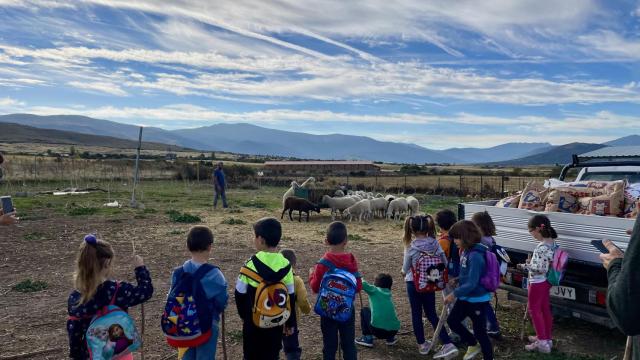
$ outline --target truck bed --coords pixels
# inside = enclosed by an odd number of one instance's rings
[[[527,223],[530,217],[536,214],[542,213],[549,217],[552,225],[558,234],[557,242],[569,255],[571,260],[596,265],[602,265],[599,258],[600,252],[590,244],[591,240],[610,239],[623,250],[627,248],[629,237],[625,231],[633,227],[635,219],[626,219],[622,218],[552,212],[539,212],[514,208],[505,208],[495,207],[497,200],[465,203],[461,204],[461,209],[464,213],[464,219],[470,219],[475,212],[488,211],[496,225],[497,235],[494,240],[502,247],[523,252],[532,252],[538,242],[529,235]]]

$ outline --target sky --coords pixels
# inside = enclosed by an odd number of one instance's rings
[[[72,114],[169,129],[205,126],[223,122],[245,122],[276,129],[321,134],[337,133],[368,136],[378,140],[412,143],[434,149],[457,147],[488,147],[509,142],[603,142],[631,134],[640,134],[640,0],[537,0],[533,1],[493,0],[413,0],[321,1],[291,0],[265,1],[218,0],[214,1],[102,0],[75,1],[37,0],[0,0],[0,114],[20,112],[44,115]]]

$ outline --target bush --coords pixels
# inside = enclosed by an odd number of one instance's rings
[[[12,290],[19,292],[25,293],[29,293],[36,292],[44,290],[48,288],[48,284],[43,281],[32,281],[31,279],[27,279],[13,286]]]
[[[94,207],[77,207],[69,210],[68,215],[73,216],[77,216],[92,215],[97,213],[99,209]]]
[[[199,216],[186,213],[181,213],[175,210],[168,210],[167,214],[172,222],[185,223],[193,223],[200,222],[202,221],[200,217]]]
[[[222,221],[221,224],[232,225],[245,225],[246,223],[247,222],[241,219],[230,218]]]

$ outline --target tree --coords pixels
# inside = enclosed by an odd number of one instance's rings
[[[71,156],[73,156],[77,153],[76,152],[75,146],[71,145],[73,146],[70,146],[70,148],[69,152]]]
[[[211,152],[211,160],[216,160],[216,157],[215,152]]]

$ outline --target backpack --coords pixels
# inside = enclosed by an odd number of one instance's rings
[[[565,273],[567,266],[569,257],[567,252],[559,248],[559,247],[556,243],[553,248],[554,252],[552,263],[551,263],[547,272],[547,279],[551,285],[556,286],[560,285]]]
[[[357,279],[361,275],[358,273],[352,273],[346,270],[338,268],[329,260],[322,258],[318,263],[330,268],[323,276],[314,310],[319,315],[340,322],[344,322],[350,319],[354,310],[353,304],[357,290]]]
[[[251,259],[257,271],[252,270],[246,266],[242,267],[240,273],[250,279],[258,283],[255,293],[252,308],[252,319],[255,326],[259,328],[272,328],[284,325],[291,315],[291,306],[289,293],[287,287],[282,281],[286,275],[290,272],[291,268],[290,264],[276,272],[261,261],[254,255]]]
[[[92,360],[100,360],[117,359],[138,349],[141,345],[141,339],[133,321],[126,311],[115,305],[116,295],[120,284],[116,282],[116,290],[109,304],[101,309],[94,315],[86,332],[85,336],[89,353]]]
[[[500,271],[500,266],[496,254],[490,250],[487,246],[480,244],[488,249],[485,252],[485,270],[483,274],[480,279],[480,283],[487,291],[491,292],[495,292],[499,288],[501,276]],[[472,251],[480,252],[479,250],[473,249]]]
[[[209,264],[203,264],[193,273],[186,272],[182,266],[175,269],[177,281],[171,289],[166,301],[165,308],[161,318],[161,327],[168,344],[174,348],[183,347],[196,347],[208,341],[212,334],[211,330],[213,315],[205,292],[200,281],[207,273],[217,267]]]
[[[411,269],[413,277],[413,281],[416,291],[420,293],[440,291],[444,289],[448,280],[448,271],[445,263],[442,258],[434,253],[430,253],[422,251],[421,250],[420,255],[414,264],[412,264]]]

